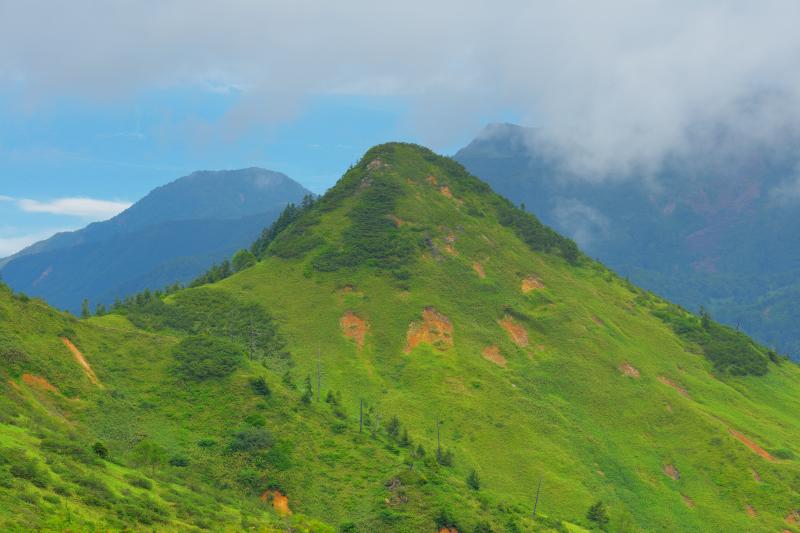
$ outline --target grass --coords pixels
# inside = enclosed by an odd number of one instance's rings
[[[104,467],[82,463],[82,454],[68,457],[75,469],[99,478],[116,500],[93,506],[76,495],[79,480],[66,480],[72,520],[106,529],[152,520],[157,529],[263,524],[279,527],[286,521],[258,498],[267,488],[287,494],[298,529],[432,531],[443,514],[465,532],[484,524],[494,530],[571,531],[590,529],[586,510],[600,499],[608,509],[611,531],[776,531],[788,527],[783,518],[796,506],[800,485],[797,366],[764,359],[766,373],[739,375],[707,354],[707,337],[679,334],[663,312],[676,312],[666,302],[637,289],[546,233],[522,233],[484,187],[448,162],[414,146],[392,144],[373,149],[335,188],[269,242],[260,262],[217,283],[174,293],[162,301],[79,322],[34,301],[23,302],[0,294],[0,348],[17,354],[5,370],[0,446],[20,447],[46,465],[73,447],[41,446],[42,427],[63,439],[75,435],[81,451],[100,441],[110,450]],[[221,338],[238,348],[215,344],[214,351],[247,350],[251,315],[257,313],[269,334],[263,353],[281,352],[280,365],[269,357],[240,357],[237,368],[211,379],[191,380],[177,372],[174,354],[206,353],[201,345],[174,352],[197,334]],[[60,520],[63,512],[43,498],[55,490],[12,479],[12,488],[1,488],[0,526]],[[445,315],[453,328],[453,345],[406,347],[409,324],[422,321],[426,307]],[[66,329],[106,388],[93,387],[58,338]],[[368,323],[363,348],[343,334],[339,320],[350,311]],[[498,323],[507,315],[527,331],[528,345],[518,346]],[[777,458],[774,462],[758,456],[730,431],[742,433]],[[25,373],[37,374],[59,388],[55,394],[23,380]],[[436,463],[437,427],[443,448],[453,453],[452,467]],[[481,356],[485,347],[495,345],[508,363],[503,368]],[[391,191],[389,200],[365,213],[365,199]],[[154,462],[137,460],[136,448],[152,442]],[[523,294],[520,282],[532,275],[545,287]],[[364,400],[367,425],[359,432],[359,405]],[[540,480],[539,518],[530,518]],[[477,491],[466,484],[473,470],[481,482]],[[624,363],[638,371],[638,377],[627,376],[619,369]],[[307,377],[311,383],[311,402],[302,402]],[[664,474],[665,466],[678,470],[678,480]],[[337,259],[319,269],[320,258]],[[316,400],[318,367],[322,394]]]

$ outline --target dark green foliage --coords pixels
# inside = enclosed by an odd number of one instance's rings
[[[401,275],[404,267],[413,259],[416,247],[412,238],[402,232],[388,217],[395,208],[397,198],[401,192],[400,186],[389,179],[367,175],[363,179],[357,203],[348,214],[351,224],[342,234],[342,247],[338,249],[327,249],[313,260],[313,267],[321,271],[332,271],[366,265]]]
[[[204,448],[208,448],[212,447],[216,445],[216,441],[213,439],[206,438],[199,440],[197,443],[198,446]]]
[[[358,531],[357,527],[355,523],[351,521],[343,523],[339,526],[339,532],[342,533],[355,533]]]
[[[310,375],[305,378],[305,389],[301,397],[301,401],[305,404],[310,404],[313,398],[313,388],[311,379]]]
[[[90,307],[88,299],[84,299],[82,302],[81,307],[81,318],[85,319],[90,317],[91,315]]]
[[[248,427],[240,430],[235,433],[231,442],[228,447],[230,451],[237,452],[246,452],[258,450],[270,447],[274,441],[272,434],[266,428]]]
[[[25,480],[40,488],[48,486],[51,481],[51,477],[47,468],[43,466],[34,458],[29,457],[24,450],[16,448],[2,448],[0,451],[0,461],[10,464],[9,471],[12,476]]]
[[[493,533],[493,530],[488,522],[482,521],[483,522],[478,522],[473,530],[473,533]]]
[[[605,529],[609,522],[609,518],[605,507],[601,500],[589,507],[586,517],[597,525],[601,529]]]
[[[149,495],[144,494],[128,497],[114,506],[117,516],[126,521],[134,521],[144,525],[149,525],[166,521],[169,517],[169,511]]]
[[[259,395],[266,396],[271,396],[271,391],[263,376],[262,377],[252,378],[248,381],[254,393]]]
[[[147,490],[152,490],[152,482],[148,479],[144,477],[136,476],[131,474],[126,476],[126,480],[133,486]]]
[[[539,221],[535,216],[516,207],[509,201],[493,195],[492,199],[497,211],[498,220],[502,225],[512,228],[519,237],[534,251],[557,252],[570,263],[575,264],[579,261],[581,254],[575,242],[559,234]]]
[[[452,466],[454,462],[454,456],[452,450],[446,449],[448,450],[443,450],[439,453],[437,458],[440,465],[448,467]]]
[[[262,258],[266,253],[271,244],[277,237],[282,232],[294,222],[296,221],[314,205],[316,199],[311,195],[305,195],[300,206],[290,203],[273,223],[263,231],[260,237],[255,241],[251,247],[251,252],[258,258]],[[302,230],[316,222],[316,220],[312,221],[306,221],[301,230],[296,230],[295,236],[300,236],[303,232]],[[280,252],[286,253],[288,249],[282,249]],[[280,253],[275,254],[284,257],[286,257]]]
[[[670,306],[665,308],[653,310],[653,314],[669,324],[678,335],[691,342],[697,343],[703,350],[704,354],[714,366],[717,371],[734,375],[755,375],[760,376],[767,373],[769,358],[766,354],[767,350],[760,347],[744,334],[712,320],[706,311],[702,309],[700,318],[686,312],[675,306]]]
[[[261,307],[255,304],[242,304],[228,294],[208,288],[180,292],[172,297],[172,301],[168,303],[162,299],[152,296],[139,304],[135,302],[119,311],[127,316],[135,325],[147,329],[176,329],[192,334],[206,334],[226,338],[238,344],[243,352],[255,351],[252,355],[254,359],[262,360],[269,359],[290,364],[290,357],[285,348],[286,343],[277,330],[277,326],[270,315]]]
[[[481,485],[479,477],[476,471],[472,469],[466,479],[466,482],[469,488],[476,491],[480,490]]]
[[[67,456],[81,463],[89,465],[95,465],[99,464],[98,457],[102,457],[97,452],[94,446],[87,448],[84,443],[71,440],[64,440],[53,437],[49,437],[42,440],[40,446],[41,450],[48,452],[53,452],[63,456]]]
[[[170,458],[168,462],[171,466],[178,467],[185,467],[189,466],[189,458],[184,455],[175,455]]]
[[[188,287],[196,287],[217,282],[227,278],[233,273],[233,269],[229,260],[225,260],[218,265],[214,264],[203,274],[199,276],[190,283]]]
[[[460,531],[461,527],[450,511],[446,509],[441,509],[437,514],[435,519],[436,529],[449,528],[454,528]]]
[[[386,427],[386,429],[388,436],[394,439],[397,438],[400,432],[401,425],[399,419],[394,415],[389,421]]]
[[[237,344],[228,340],[208,335],[193,335],[182,340],[173,350],[173,356],[177,362],[177,371],[179,375],[186,379],[197,381],[213,378],[225,377],[234,371],[240,364],[244,356],[241,347]]]
[[[12,346],[4,346],[0,345],[0,364],[12,377],[19,377],[23,372],[32,370],[32,363],[27,353],[20,349]],[[4,342],[2,339],[0,343]]]
[[[241,249],[234,254],[231,260],[231,265],[234,272],[239,272],[256,264],[257,259],[253,253],[249,250]]]
[[[791,460],[795,458],[795,454],[791,450],[785,449],[777,449],[770,452],[775,457],[782,460]]]
[[[102,459],[107,459],[109,454],[107,447],[103,443],[99,442],[95,442],[92,446],[92,450],[96,455]]]

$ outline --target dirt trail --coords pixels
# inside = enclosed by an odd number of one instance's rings
[[[688,391],[683,387],[670,379],[663,376],[658,376],[658,381],[666,385],[671,387],[677,391],[686,398],[690,398]]]
[[[364,347],[365,337],[368,327],[367,322],[351,311],[347,311],[340,319],[340,326],[345,336],[354,340],[359,349]]]
[[[749,448],[755,453],[765,459],[769,461],[774,461],[775,459],[771,454],[762,448],[757,444],[745,436],[741,433],[733,429],[729,429],[729,431],[733,436],[744,444]]]
[[[65,337],[60,338],[64,344],[70,351],[78,364],[82,367],[87,378],[96,386],[102,388],[103,386],[92,369],[88,362],[83,355],[71,341]]]
[[[472,267],[473,269],[477,274],[482,279],[486,277],[486,275],[483,267],[481,263],[479,262],[473,262]]]
[[[682,495],[683,500],[686,505],[690,508],[694,508],[695,507],[695,503],[693,499],[688,496],[684,495]]]
[[[57,393],[58,389],[42,377],[26,373],[22,375],[22,379],[26,384],[52,392]]]
[[[407,344],[405,352],[409,353],[418,345],[424,342],[443,350],[453,346],[453,326],[448,317],[431,307],[428,307],[423,310],[423,323],[415,322],[410,324],[407,334]]]
[[[521,347],[527,347],[529,342],[527,331],[520,325],[515,322],[511,316],[507,315],[500,322],[500,324],[506,331],[509,335],[514,343]]]
[[[485,347],[482,353],[484,358],[493,363],[505,368],[507,365],[507,361],[500,352],[499,347],[493,345]]]

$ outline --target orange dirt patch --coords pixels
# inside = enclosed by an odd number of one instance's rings
[[[272,499],[273,507],[278,514],[283,515],[288,515],[292,514],[288,502],[288,497],[279,491],[277,490],[273,491],[267,490],[260,495],[260,501],[266,502]]]
[[[695,507],[695,503],[691,497],[684,495],[682,495],[683,500],[686,505],[690,508],[694,508]]]
[[[61,339],[65,346],[69,349],[76,361],[82,368],[88,379],[95,385],[102,388],[102,384],[97,377],[88,362],[83,355],[69,339],[62,337]]]
[[[439,533],[459,533],[458,530],[454,527],[443,527],[439,529]]]
[[[485,278],[486,276],[484,269],[481,263],[477,262],[473,262],[472,266],[473,270],[477,273],[480,278]]]
[[[769,461],[774,461],[775,459],[771,454],[749,439],[741,433],[733,429],[729,429],[730,433],[737,439],[743,443],[755,453],[765,459]]]
[[[426,177],[426,181],[430,184],[433,185],[437,185],[438,182],[436,177],[434,175],[430,175]]]
[[[598,317],[592,314],[591,319],[595,324],[601,326],[605,325],[603,321]]]
[[[658,376],[657,380],[666,385],[671,387],[677,391],[684,396],[688,398],[690,397],[688,391],[683,387],[670,379],[663,376]]]
[[[495,346],[487,346],[482,353],[484,358],[502,367],[507,367],[507,361],[500,352],[499,347]]]
[[[761,481],[762,483],[762,479],[760,475],[756,470],[751,468],[751,472],[755,481],[760,483]]]
[[[538,289],[543,289],[544,285],[539,278],[533,275],[530,275],[522,280],[521,285],[521,291],[526,294]]]
[[[627,362],[623,362],[618,368],[620,372],[627,376],[632,377],[638,379],[640,376],[640,371]]]
[[[407,334],[407,344],[405,352],[409,353],[418,345],[422,343],[430,344],[438,348],[443,350],[453,346],[453,326],[448,317],[431,307],[426,307],[423,311],[423,322],[412,322],[409,327]]]
[[[448,186],[441,186],[440,191],[445,197],[449,198],[453,198],[452,192],[450,190]]]
[[[340,319],[340,324],[342,331],[345,336],[354,340],[359,348],[363,347],[368,326],[367,322],[351,311],[347,311]]]
[[[795,511],[791,511],[785,518],[785,521],[790,525],[795,525],[799,523],[800,523],[800,510],[793,510]]]
[[[756,517],[757,516],[757,512],[756,511],[751,505],[747,505],[745,508],[745,510],[748,516],[752,517]]]
[[[18,393],[20,393],[22,392],[18,384],[14,381],[10,379],[8,381],[9,386],[13,389]]]
[[[56,393],[58,391],[56,387],[51,384],[45,379],[42,377],[26,373],[22,375],[22,379],[26,384],[45,390]]]
[[[664,474],[668,476],[674,480],[680,480],[680,474],[678,470],[675,466],[671,464],[666,464],[668,465],[664,465],[663,470]]]
[[[528,344],[528,335],[526,330],[520,325],[515,322],[511,316],[506,315],[499,323],[508,334],[514,343],[521,347],[526,347]]]

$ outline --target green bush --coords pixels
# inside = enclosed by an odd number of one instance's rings
[[[241,347],[237,344],[225,339],[204,335],[194,335],[182,340],[173,350],[173,355],[178,364],[177,369],[178,374],[187,379],[197,381],[213,378],[225,377],[234,371],[239,365],[244,357]]]
[[[245,452],[263,449],[269,447],[273,444],[274,440],[270,431],[265,428],[248,427],[240,430],[235,433],[232,441],[229,445],[229,450],[235,452]]]
[[[271,396],[271,391],[263,376],[256,378],[252,378],[248,381],[254,393],[264,396]]]

